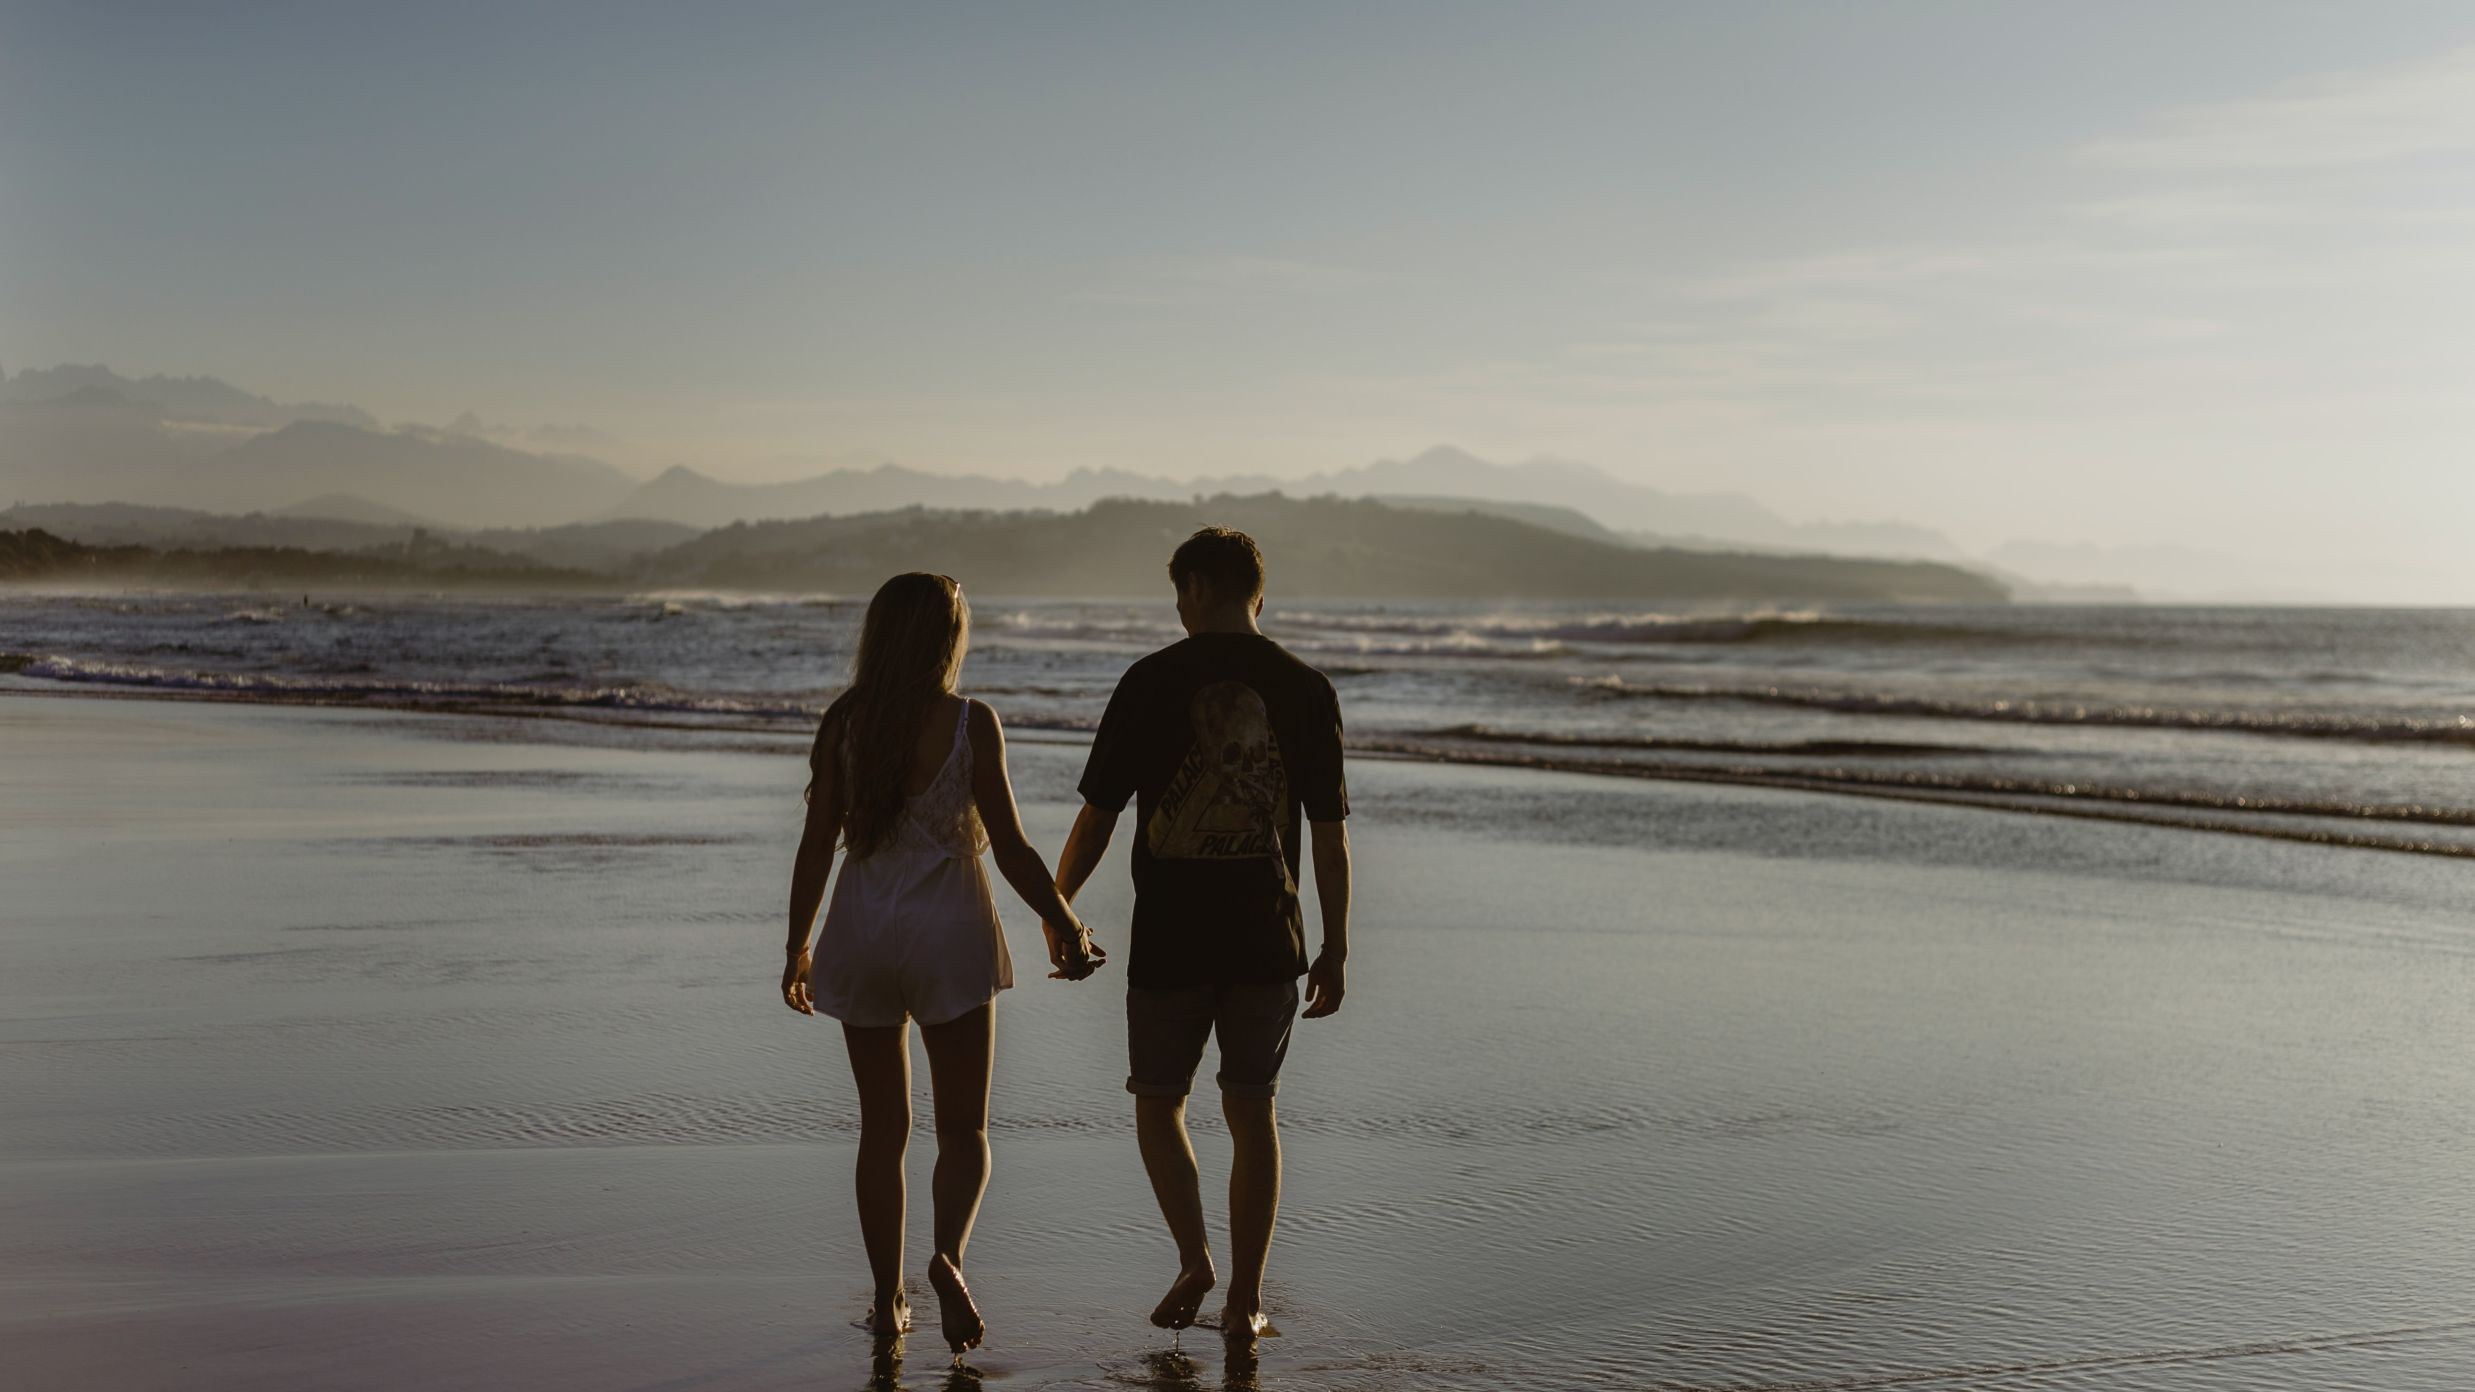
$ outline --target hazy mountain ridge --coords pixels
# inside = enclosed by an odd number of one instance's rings
[[[836,468],[796,481],[754,484],[730,483],[680,464],[643,483],[593,454],[540,448],[555,440],[621,453],[623,442],[589,427],[496,425],[467,410],[446,428],[404,424],[388,429],[357,407],[281,403],[210,377],[126,377],[102,365],[62,365],[0,377],[0,501],[144,503],[226,511],[285,510],[334,494],[452,527],[545,526],[581,521],[651,520],[705,529],[733,522],[863,514],[906,507],[1075,510],[1117,496],[1167,501],[1219,494],[1397,495],[1564,508],[1651,545],[1968,559],[1958,547],[1927,529],[1896,523],[1791,524],[1742,494],[1676,494],[1625,482],[1587,464],[1549,459],[1502,465],[1450,447],[1296,478],[1241,474],[1180,479],[1116,469],[1081,469],[1048,483],[926,471],[897,464]]]
[[[638,480],[602,461],[581,455],[520,450],[454,431],[415,426],[386,429],[359,407],[279,403],[210,377],[125,377],[104,366],[68,365],[0,377],[0,500],[40,503],[132,503],[232,511],[280,509],[339,493],[408,515],[473,526],[556,525],[591,515],[630,491]]]
[[[1361,597],[1576,597],[1881,602],[2002,602],[2003,587],[1975,573],[1939,563],[1655,550],[1597,542],[1504,516],[1395,507],[1367,500],[1263,494],[1182,501],[1107,499],[1079,512],[957,512],[915,508],[889,513],[743,524],[718,529],[653,557],[643,575],[649,582],[674,585],[867,593],[889,572],[937,568],[968,577],[974,587],[998,593],[1107,596],[1153,593],[1163,582],[1164,558],[1180,539],[1206,523],[1241,527],[1262,543],[1284,594]]]
[[[97,546],[36,530],[0,531],[0,582],[49,585],[128,584],[258,588],[304,585],[379,588],[602,588],[614,583],[610,578],[546,565],[482,548],[426,543],[347,551],[258,546],[168,550],[139,545]]]
[[[612,523],[531,533],[475,532],[451,540],[414,528],[408,537],[371,542],[371,524],[265,517],[218,519],[151,508],[13,509],[0,523],[46,516],[134,533],[153,528],[192,539],[226,534],[252,543],[213,549],[91,544],[32,529],[6,533],[21,540],[7,574],[19,580],[274,584],[411,584],[432,573],[475,584],[490,576],[513,586],[663,586],[865,593],[896,571],[926,568],[955,572],[984,592],[1063,596],[1155,594],[1164,582],[1164,559],[1176,542],[1205,522],[1244,527],[1265,545],[1283,594],[1340,597],[1563,597],[1798,602],[2001,602],[2002,586],[1960,568],[1931,563],[1646,549],[1596,540],[1477,510],[1439,511],[1336,498],[1299,499],[1268,494],[1175,502],[1111,499],[1079,512],[902,510],[804,521],[734,524],[649,554],[624,549],[657,539],[664,524]],[[329,551],[265,545],[261,538],[316,535],[339,545]]]
[[[2287,567],[2181,547],[2097,547],[2016,540],[1977,556],[1929,528],[1901,522],[1790,522],[1741,493],[1672,493],[1627,482],[1585,463],[1545,458],[1503,465],[1451,447],[1291,479],[1251,473],[1184,480],[1117,469],[1081,469],[1049,483],[935,472],[890,463],[836,468],[787,483],[733,484],[681,465],[644,481],[594,455],[537,448],[549,440],[605,445],[622,443],[587,426],[508,427],[466,412],[447,427],[381,425],[360,407],[279,402],[207,376],[125,376],[102,365],[65,365],[0,376],[0,503],[128,503],[199,510],[296,514],[408,527],[536,530],[590,521],[671,523],[670,540],[727,523],[883,512],[913,506],[955,510],[1080,510],[1110,497],[1172,502],[1221,493],[1404,497],[1428,506],[1524,515],[1579,536],[1693,550],[1930,559],[1973,567],[2014,586],[2020,598],[2132,600],[2140,593],[2240,601],[2326,598]],[[619,551],[589,541],[579,553],[608,564]]]
[[[281,403],[243,390],[212,376],[171,377],[159,374],[140,379],[126,378],[102,364],[82,365],[66,364],[46,369],[28,369],[0,379],[0,403],[33,404],[107,392],[134,404],[151,407],[165,420],[257,427],[271,429],[302,420],[319,420],[376,430],[379,422],[360,407],[319,403]]]
[[[1414,456],[1288,479],[1259,474],[1209,476],[1186,480],[1114,470],[1081,469],[1049,484],[965,474],[936,474],[893,464],[829,471],[802,480],[765,484],[731,484],[682,465],[671,468],[611,508],[607,516],[660,518],[700,526],[870,512],[902,507],[1076,510],[1108,498],[1170,500],[1279,491],[1297,496],[1407,497],[1568,509],[1612,532],[1637,533],[1643,543],[1726,550],[1754,546],[1777,550],[1965,561],[1963,549],[1929,529],[1901,523],[1792,524],[1742,494],[1674,494],[1617,479],[1590,465],[1551,459],[1504,465],[1444,445]]]
[[[256,507],[279,506],[321,493],[343,492],[386,506],[464,526],[542,526],[568,523],[595,512],[600,501],[624,495],[636,481],[609,464],[582,456],[548,455],[513,449],[468,436],[416,429],[382,433],[323,422],[297,422],[231,447],[191,474],[179,500],[195,506],[238,493]]]
[[[1391,506],[1448,513],[1474,513],[1520,520],[1548,530],[1613,545],[1632,546],[1645,543],[1610,529],[1575,509],[1544,503],[1508,502],[1441,496],[1406,494],[1372,494],[1368,500]]]
[[[0,529],[39,529],[64,539],[96,546],[141,546],[157,549],[275,548],[352,552],[374,547],[405,546],[425,537],[563,568],[616,571],[697,535],[697,529],[669,523],[634,521],[572,524],[541,528],[450,529],[417,522],[372,522],[351,516],[311,515],[296,509],[231,516],[188,509],[120,504],[49,504],[0,509]],[[362,500],[336,498],[347,505]]]
[[[190,509],[132,504],[23,504],[0,511],[0,530],[38,530],[66,541],[97,547],[139,546],[154,549],[205,549],[262,547],[341,551],[407,541],[413,528],[394,524],[376,524],[347,518],[286,516],[261,512],[238,515],[217,514]]]
[[[2292,569],[2194,546],[2157,544],[2116,546],[2010,541],[1990,551],[1988,571],[2035,576],[2038,584],[2073,595],[2123,587],[2122,577],[2135,577],[2143,596],[2192,603],[2322,603],[2326,596],[2295,580]]]
[[[382,504],[348,493],[325,493],[272,511],[281,517],[353,521],[391,527],[438,527],[434,519]]]

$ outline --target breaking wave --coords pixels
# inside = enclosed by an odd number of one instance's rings
[[[1990,753],[1965,747],[1819,740],[1762,744],[1521,734],[1484,727],[1453,727],[1375,745],[1390,752],[1452,758],[1457,752],[1437,740],[1542,751],[1504,759],[1545,769],[1593,773],[1626,772],[1740,776],[1749,781],[1780,777],[1851,787],[2091,801],[2227,813],[2403,822],[2475,828],[2475,808],[2416,803],[2379,803],[2156,788],[1921,769],[1855,769],[1833,766],[1671,764],[1588,756],[1587,750],[1614,755],[1636,752],[1702,752],[1747,755],[1799,755],[1816,758]]]
[[[2195,709],[2166,706],[2106,705],[1992,698],[1976,700],[1764,686],[1718,686],[1632,683],[1619,676],[1573,679],[1573,685],[1588,696],[1609,699],[1645,699],[1683,702],[1723,701],[1792,707],[1846,714],[2059,726],[2090,726],[2226,732],[2279,736],[2383,742],[2426,742],[2475,746],[2475,715],[2440,719],[2237,709]]]
[[[1739,644],[1793,642],[1857,642],[1875,644],[1914,641],[1982,643],[2028,640],[2029,634],[1950,624],[1837,616],[1809,610],[1760,610],[1741,614],[1613,613],[1559,616],[1507,614],[1476,617],[1428,617],[1412,614],[1359,614],[1289,610],[1274,616],[1285,630],[1376,633],[1497,640],[1521,639],[1611,645],[1646,644]]]
[[[576,685],[339,676],[320,677],[179,670],[135,664],[27,654],[0,654],[0,671],[64,682],[234,695],[238,697],[289,701],[552,707],[813,721],[819,713],[816,706],[754,698],[694,695],[647,683]]]

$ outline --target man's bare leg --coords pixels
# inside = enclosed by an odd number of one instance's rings
[[[1281,1157],[1273,1099],[1223,1095],[1224,1114],[1234,1145],[1229,1197],[1233,1276],[1222,1318],[1223,1334],[1235,1338],[1278,1333],[1270,1328],[1263,1314],[1262,1285],[1277,1214],[1281,1182]]]
[[[1216,1273],[1210,1253],[1200,1194],[1199,1169],[1186,1127],[1184,1097],[1136,1096],[1138,1138],[1143,1161],[1157,1201],[1179,1251],[1180,1271],[1170,1290],[1151,1315],[1154,1325],[1178,1330],[1192,1325],[1204,1297],[1216,1284]]]

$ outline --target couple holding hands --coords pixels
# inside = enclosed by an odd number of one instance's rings
[[[1206,527],[1177,548],[1168,565],[1186,638],[1133,664],[1112,694],[1079,785],[1084,802],[1053,875],[1020,826],[996,712],[954,690],[969,641],[969,607],[953,578],[923,572],[894,576],[868,606],[851,684],[823,715],[812,752],[805,827],[792,876],[783,999],[791,1009],[841,1020],[862,1116],[854,1187],[874,1287],[868,1325],[887,1338],[910,1327],[903,1285],[904,1155],[911,1128],[908,1022],[918,1020],[930,1067],[937,1139],[929,1280],[941,1303],[943,1336],[959,1355],[986,1333],[963,1273],[965,1250],[989,1174],[988,1124],[995,993],[1012,985],[1012,968],[982,856],[1041,918],[1056,979],[1083,980],[1108,960],[1070,905],[1106,850],[1128,800],[1137,806],[1127,1004],[1129,1074],[1142,1159],[1181,1265],[1151,1321],[1172,1330],[1192,1325],[1218,1278],[1206,1235],[1197,1164],[1185,1124],[1185,1100],[1208,1039],[1218,1034],[1223,1105],[1234,1148],[1229,1200],[1233,1272],[1219,1326],[1233,1340],[1269,1333],[1260,1292],[1281,1186],[1274,1093],[1306,978],[1305,1016],[1331,1015],[1342,1003],[1351,881],[1339,710],[1330,681],[1259,632],[1263,558],[1244,532]],[[1325,939],[1310,964],[1297,891],[1302,854],[1310,844]],[[817,923],[837,844],[847,859]]]

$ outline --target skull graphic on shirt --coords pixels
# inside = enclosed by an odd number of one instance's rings
[[[1282,860],[1279,832],[1287,795],[1285,767],[1261,694],[1242,682],[1221,681],[1198,688],[1188,707],[1194,735],[1186,756],[1158,802],[1147,826],[1147,847],[1154,858],[1219,860],[1264,857]]]

